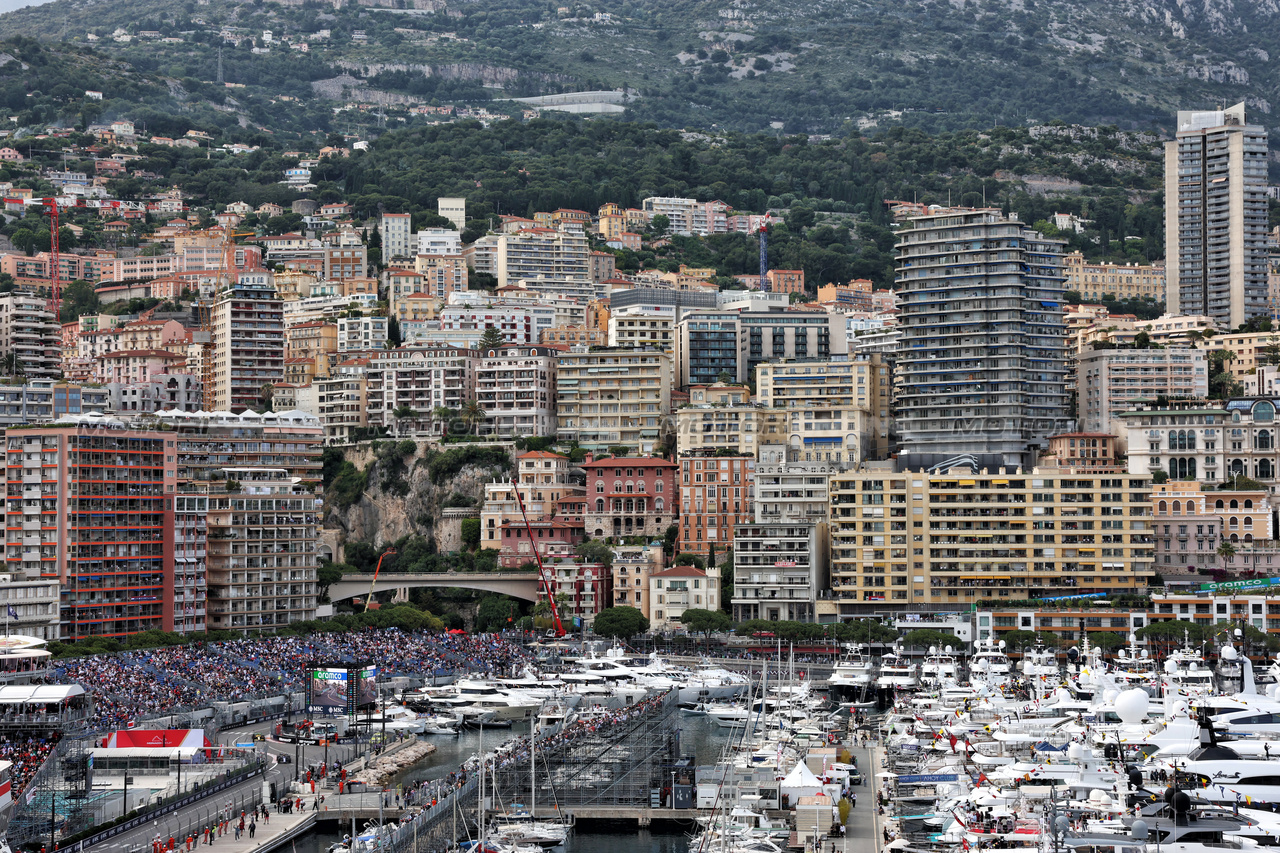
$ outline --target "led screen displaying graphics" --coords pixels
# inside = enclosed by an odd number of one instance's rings
[[[377,667],[370,661],[312,663],[309,667],[307,706],[311,713],[355,716],[358,709],[370,709],[377,703]]]
[[[308,706],[333,711],[345,710],[348,705],[348,671],[344,668],[325,668],[312,668],[309,680],[309,689]]]
[[[369,666],[359,671],[359,678],[356,693],[356,707],[361,708],[375,704],[377,697],[377,667]]]

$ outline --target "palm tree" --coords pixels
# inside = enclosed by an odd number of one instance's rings
[[[432,414],[433,421],[441,422],[441,427],[439,431],[442,436],[448,432],[448,424],[457,416],[457,412],[453,409],[445,406],[438,406],[433,409]]]
[[[464,403],[461,412],[462,418],[474,432],[477,436],[480,424],[486,421],[488,417],[487,413],[478,402],[474,398]]]
[[[1216,550],[1219,557],[1223,558],[1224,563],[1236,554],[1236,549],[1230,541],[1223,541]]]
[[[401,420],[411,420],[419,417],[419,413],[411,407],[406,405],[397,407],[393,410],[392,414],[396,422],[396,435],[402,435],[401,424]]]

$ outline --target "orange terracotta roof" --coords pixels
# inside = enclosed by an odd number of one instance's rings
[[[169,351],[154,349],[119,351],[105,354],[101,358],[147,357],[161,358],[171,360],[185,360],[185,356],[168,352]]]
[[[683,566],[676,566],[666,570],[650,574],[649,578],[699,577],[697,578],[703,578],[707,577],[706,572],[693,566],[681,565]]]
[[[679,465],[663,458],[657,457],[609,457],[604,459],[597,460],[584,464],[583,468],[608,467],[669,467],[674,469],[679,468]]]

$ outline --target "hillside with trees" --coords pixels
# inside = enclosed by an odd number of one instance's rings
[[[627,116],[668,126],[791,133],[827,133],[900,123],[934,130],[1032,125],[1053,120],[1134,128],[1171,127],[1176,110],[1247,101],[1255,118],[1269,122],[1280,71],[1269,59],[1280,52],[1280,10],[1273,4],[1186,4],[1168,0],[1075,3],[897,0],[801,0],[782,6],[757,0],[601,0],[591,5],[502,0],[482,4],[457,0],[371,0],[333,4],[222,0],[60,0],[0,16],[0,37],[19,35],[86,45],[129,62],[138,71],[182,81],[184,86],[229,83],[276,94],[279,111],[249,117],[281,132],[286,121],[323,126],[328,105],[307,103],[347,90],[351,100],[379,104],[496,103],[497,99],[602,89],[624,91]],[[337,122],[358,124],[372,116],[351,113]],[[318,99],[320,82],[329,81],[328,94]]]

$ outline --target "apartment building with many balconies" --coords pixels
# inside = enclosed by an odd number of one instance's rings
[[[831,477],[832,592],[837,618],[852,617],[883,609],[962,610],[987,600],[1021,600],[1093,593],[1109,594],[1144,591],[1154,571],[1154,539],[1149,477],[1128,474],[1052,468],[975,469],[955,467],[941,473],[894,472],[888,462]]]
[[[388,348],[388,319],[384,316],[373,315],[361,316],[343,316],[338,318],[337,349],[341,352],[363,351]]]
[[[824,597],[829,586],[830,556],[829,530],[827,523],[775,522],[756,521],[737,524],[734,529],[733,554],[734,589],[732,603],[734,621],[755,619],[809,622],[817,622],[819,597]]]
[[[129,428],[117,419],[92,415],[69,416],[65,424],[6,430],[7,510],[6,569],[29,578],[56,578],[60,583],[59,634],[66,641],[94,637],[123,637],[149,630],[175,630],[173,606],[175,569],[173,498],[177,489],[174,434]]]
[[[367,385],[369,424],[395,430],[402,435],[439,435],[451,426],[446,419],[435,417],[435,410],[441,408],[458,410],[475,395],[475,368],[480,356],[480,350],[448,346],[433,347],[406,347],[370,353]],[[397,410],[411,410],[411,415],[396,415]]]
[[[586,235],[580,231],[533,227],[519,230],[513,233],[490,234],[480,238],[468,249],[474,268],[479,272],[489,272],[497,277],[499,286],[515,285],[521,279],[537,279],[539,275],[556,279],[572,279],[590,283],[590,248]]]
[[[220,293],[213,309],[213,409],[220,411],[241,412],[261,405],[264,386],[283,382],[285,352],[283,306],[273,287],[237,283]]]
[[[765,444],[785,443],[788,435],[788,413],[748,402],[735,404],[692,403],[681,407],[675,411],[676,447],[681,454],[721,450],[756,457],[758,449]],[[691,396],[698,392],[692,389]]]
[[[704,236],[727,233],[729,229],[728,225],[729,205],[720,201],[701,202],[692,198],[668,197],[649,197],[642,200],[642,210],[650,222],[657,215],[667,216],[669,223],[668,232],[675,234]]]
[[[586,490],[569,479],[569,457],[546,451],[529,451],[517,457],[516,462],[519,497],[515,494],[517,486],[508,480],[492,482],[485,486],[484,503],[481,512],[481,548],[503,549],[502,525],[512,521],[521,521],[525,515],[532,521],[551,521],[557,515],[559,502],[572,497],[583,498]],[[524,503],[522,515],[520,501]]]
[[[754,514],[756,460],[754,456],[722,456],[711,450],[695,455],[681,455],[680,460],[680,512],[677,551],[706,555],[713,548],[722,553],[733,544],[734,528],[739,523],[752,521]]]
[[[358,430],[362,430],[368,426],[367,377],[370,359],[357,357],[340,362],[328,378],[315,381],[318,405],[318,413],[323,426],[325,443],[333,445],[354,443]]]
[[[1206,315],[1224,328],[1237,328],[1252,317],[1268,315],[1267,211],[1268,147],[1266,128],[1246,123],[1244,102],[1220,111],[1178,111],[1175,139],[1165,142],[1166,303],[1169,315]]]
[[[664,553],[660,541],[647,545],[622,545],[614,548],[611,569],[613,581],[613,597],[612,606],[629,606],[639,610],[652,621],[650,606],[650,577],[663,569]]]
[[[318,539],[321,503],[311,487],[282,469],[229,467],[222,470],[225,480],[208,482],[208,537],[209,629],[214,630],[260,631],[270,633],[315,617],[317,599]]]
[[[889,450],[891,381],[890,369],[879,353],[864,358],[836,357],[828,359],[791,359],[761,364],[756,367],[757,401],[766,407],[806,410],[817,412],[838,409],[845,411],[857,409],[865,412],[865,432],[860,435],[855,457],[846,456],[845,462],[852,463],[861,458],[884,458]]]
[[[527,345],[515,345],[484,351],[477,362],[475,398],[487,416],[482,432],[507,436],[548,436],[555,435],[557,406],[556,381],[558,358],[562,350],[556,347]]]
[[[22,375],[30,379],[57,378],[61,375],[62,352],[61,343],[61,328],[55,320],[46,298],[15,291],[0,296],[0,373],[7,375]]]
[[[321,482],[323,430],[318,416],[299,412],[244,413],[238,416],[222,412],[168,412],[156,413],[152,422],[161,424],[168,435],[176,438],[177,476],[181,489],[188,490],[195,484],[222,479],[221,471],[225,468],[283,468],[292,476],[313,485]]]
[[[577,441],[580,446],[594,452],[620,446],[642,453],[651,453],[666,433],[665,419],[669,413],[672,382],[672,359],[664,352],[606,348],[576,348],[559,355],[557,370],[558,420],[557,436],[560,441]]]
[[[900,338],[895,367],[895,421],[902,443],[901,459],[905,467],[929,467],[965,454],[980,464],[1012,466],[1033,462],[1048,436],[1069,430],[1063,311],[1062,242],[1051,240],[992,209],[949,211],[912,219],[898,233],[897,280]]]
[[[1167,349],[1110,349],[1086,351],[1078,354],[1076,367],[1078,387],[1077,394],[1080,429],[1085,432],[1108,433],[1124,438],[1120,416],[1138,400],[1153,400],[1160,397],[1205,397],[1208,393],[1208,368],[1204,350],[1171,348]]]

